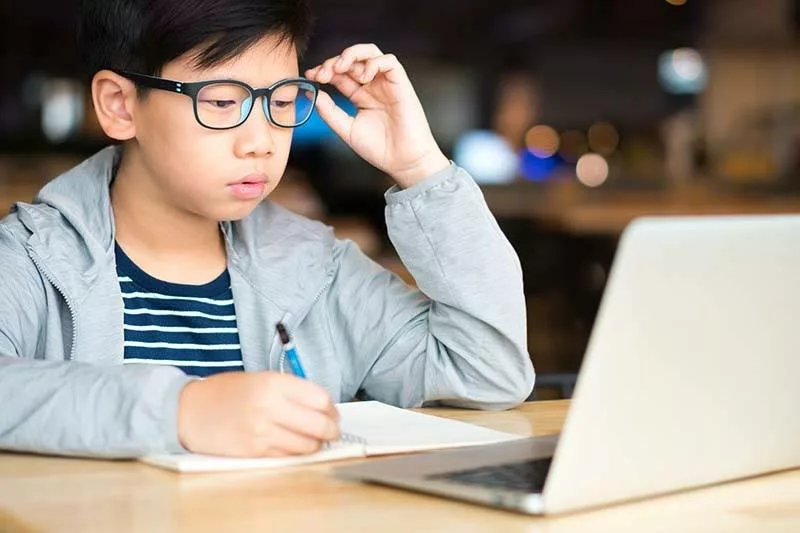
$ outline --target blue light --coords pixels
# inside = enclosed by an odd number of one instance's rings
[[[527,179],[533,181],[545,181],[553,174],[558,162],[558,157],[554,156],[543,158],[538,157],[532,153],[527,149],[523,149],[520,154],[521,163],[520,165],[522,175]]]

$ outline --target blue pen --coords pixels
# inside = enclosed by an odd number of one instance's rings
[[[294,375],[300,378],[307,378],[301,364],[293,342],[283,324],[279,322],[277,323],[276,328],[282,344],[284,353],[289,362]]]

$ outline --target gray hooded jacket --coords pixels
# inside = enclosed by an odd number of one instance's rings
[[[220,223],[225,239],[245,371],[281,370],[281,349],[273,327],[281,319],[292,332],[309,378],[325,388],[336,401],[350,401],[360,390],[368,397],[406,408],[434,401],[471,408],[506,409],[524,400],[533,388],[534,372],[526,347],[526,323],[520,263],[486,205],[479,188],[465,171],[455,165],[406,190],[391,188],[386,194],[389,237],[419,286],[416,291],[366,257],[352,242],[335,239],[331,229],[265,201],[242,221]],[[33,204],[18,203],[0,223],[0,449],[56,454],[131,458],[148,453],[184,451],[177,437],[177,406],[181,389],[191,378],[172,366],[123,365],[123,302],[116,272],[114,248],[115,229],[108,189],[120,154],[111,146],[43,187]]]

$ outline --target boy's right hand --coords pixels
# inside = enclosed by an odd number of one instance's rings
[[[178,434],[181,444],[191,452],[240,457],[272,457],[312,453],[319,450],[324,442],[338,439],[340,434],[338,413],[328,393],[316,384],[291,375],[273,372],[226,372],[203,380],[191,381],[180,393],[178,419]]]

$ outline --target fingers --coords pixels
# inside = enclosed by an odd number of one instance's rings
[[[354,119],[338,106],[335,103],[329,95],[324,91],[320,90],[317,99],[317,110],[322,118],[338,136],[345,140],[350,139],[350,132]]]
[[[260,448],[260,453],[256,454],[271,457],[278,457],[288,455],[300,455],[314,453],[320,450],[324,441],[305,435],[277,425],[273,425],[270,429],[268,439]]]
[[[352,64],[348,70],[338,69],[340,68],[331,69],[332,75],[329,73],[326,77],[329,81],[324,83],[331,83],[338,77],[348,77],[355,82],[360,84],[360,80],[366,67],[364,62],[357,62]],[[318,73],[325,67],[321,65],[312,70]]]
[[[275,456],[312,453],[319,450],[323,443],[339,439],[339,415],[328,392],[312,382],[288,375],[271,372],[249,373],[231,373],[222,374],[188,384],[181,391],[178,409],[178,437],[183,445],[192,452],[231,456]]]
[[[352,99],[354,95],[363,85],[355,79],[352,75],[345,73],[347,74],[337,74],[328,82],[335,87],[343,95],[348,99]]]
[[[341,436],[337,416],[328,412],[323,413],[306,408],[300,405],[287,402],[279,411],[274,414],[274,422],[279,426],[294,433],[319,442],[335,441]]]
[[[327,59],[327,60],[313,70],[317,71],[315,80],[322,83],[330,83],[331,80],[335,73],[333,67],[339,56],[338,56]]]
[[[402,81],[407,77],[402,66],[394,54],[388,54],[382,56],[373,58],[366,61],[365,68],[359,79],[362,84],[368,84],[380,73],[385,74],[388,80],[396,83]]]
[[[339,55],[328,59],[318,66],[307,71],[307,76],[323,84],[332,82],[337,74],[342,75],[347,74],[354,80],[362,84],[370,83],[379,73],[385,73],[389,80],[395,82],[401,81],[406,76],[403,67],[393,54],[383,54],[375,44],[357,44],[346,49]]]
[[[257,410],[252,416],[256,417],[250,422],[258,447],[259,455],[275,456],[313,453],[319,450],[323,443],[337,440],[340,436],[339,415],[328,393],[321,387],[309,381],[289,375],[264,373],[269,380],[267,392],[262,398],[264,410]]]
[[[340,54],[326,60],[320,65],[313,70],[321,77],[317,80],[323,83],[329,83],[331,77],[337,73],[342,74],[350,71],[354,64],[384,55],[377,46],[373,44],[357,44],[346,49]]]
[[[325,416],[338,423],[339,419],[339,414],[328,392],[318,385],[308,380],[302,379],[289,375],[279,375],[284,381],[281,387],[283,397],[290,403],[304,409],[310,410]]]
[[[374,44],[356,44],[344,50],[339,56],[336,62],[336,72],[347,72],[355,62],[364,61],[382,56],[383,52]]]
[[[289,375],[278,375],[283,381],[280,386],[282,394],[286,399],[293,403],[318,412],[331,414],[335,413],[334,405],[330,396],[327,391],[318,385],[308,380]]]

